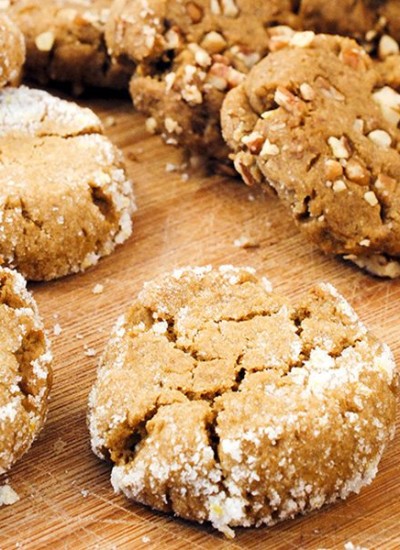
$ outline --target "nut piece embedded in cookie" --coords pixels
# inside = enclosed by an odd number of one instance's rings
[[[146,284],[126,314],[119,319],[100,363],[97,380],[89,399],[89,425],[93,451],[100,457],[113,462],[111,481],[115,490],[138,502],[201,523],[207,520],[228,536],[233,536],[233,527],[268,525],[313,510],[359,490],[374,479],[381,456],[394,431],[397,376],[391,351],[368,332],[347,302],[328,284],[317,285],[295,304],[274,293],[268,280],[256,277],[254,269],[225,266],[213,270],[210,266],[178,269]]]
[[[20,79],[22,66],[25,59],[25,45],[23,35],[16,25],[4,14],[0,13],[0,88],[8,84],[14,84],[18,83]]]
[[[132,229],[131,217],[134,207],[132,185],[125,172],[121,153],[102,133],[101,122],[93,112],[38,90],[21,87],[17,89],[7,88],[0,92],[0,143],[2,154],[0,170],[0,252],[2,263],[17,268],[30,280],[47,280],[84,270],[98,262],[100,257],[110,254],[117,244],[121,244],[130,236]]]
[[[72,83],[74,92],[81,92],[84,87],[90,86],[120,89],[127,88],[132,70],[112,60],[107,51],[104,36],[104,31],[112,0],[11,0],[7,13],[20,28],[26,40],[27,56],[25,71],[30,78],[43,84],[50,81],[67,82]]]
[[[181,144],[190,150],[210,158],[227,162],[228,150],[222,139],[219,120],[221,104],[227,91],[241,83],[245,74],[268,50],[269,42],[267,28],[275,24],[298,25],[298,19],[294,12],[295,1],[289,0],[277,0],[256,3],[245,0],[202,0],[177,2],[170,0],[148,0],[144,2],[133,2],[129,0],[116,0],[113,4],[106,29],[106,38],[110,50],[117,59],[129,59],[137,66],[130,85],[130,91],[136,109],[148,115],[152,121],[152,130],[162,134],[166,142],[173,145]]]
[[[224,136],[233,153],[234,165],[247,183],[255,183],[245,175],[250,173],[257,174],[255,181],[272,186],[289,207],[296,222],[309,239],[327,253],[361,257],[377,255],[395,261],[400,255],[400,192],[398,186],[400,176],[399,127],[400,88],[394,89],[391,85],[395,80],[394,70],[386,78],[380,63],[374,63],[362,48],[351,39],[325,35],[315,35],[310,43],[301,47],[294,41],[272,53],[253,68],[244,82],[227,95],[222,110],[222,124]],[[248,140],[253,135],[258,136],[256,149]]]
[[[52,380],[51,363],[52,357],[48,341],[45,335],[42,322],[39,316],[36,304],[30,293],[26,289],[26,282],[19,273],[0,267],[0,317],[1,329],[0,348],[1,352],[0,419],[0,474],[5,472],[27,451],[44,424],[47,411],[47,400]]]

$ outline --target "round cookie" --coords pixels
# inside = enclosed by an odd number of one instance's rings
[[[25,45],[23,36],[15,24],[5,15],[0,13],[0,88],[8,84],[16,84],[20,79],[21,71],[25,58]]]
[[[72,83],[74,92],[79,93],[88,86],[122,89],[127,88],[131,70],[112,60],[108,54],[104,38],[104,29],[112,0],[10,0],[7,12],[22,30],[26,41],[27,48],[26,73],[30,78],[43,84],[52,81]]]
[[[25,281],[21,275],[5,268],[0,268],[0,328],[0,352],[1,356],[0,371],[1,384],[0,389],[0,474],[5,472],[27,451],[44,424],[47,411],[47,400],[52,381],[51,363],[52,357],[35,301],[27,290]]]
[[[297,224],[310,240],[327,253],[360,258],[375,274],[391,276],[399,271],[398,263],[400,254],[400,193],[399,189],[400,159],[399,150],[400,132],[398,128],[400,95],[388,85],[385,74],[352,39],[317,34],[309,32],[294,33],[285,45],[268,56],[253,68],[245,82],[227,95],[221,114],[224,135],[233,152],[234,165],[249,185],[258,182],[271,185],[288,205]],[[375,269],[378,256],[380,264],[393,266],[386,269]]]
[[[320,284],[307,293],[295,304],[273,292],[269,281],[257,277],[252,269],[223,266],[214,270],[210,267],[178,269],[146,284],[126,314],[119,319],[100,363],[97,380],[89,398],[89,425],[93,450],[96,455],[113,463],[111,480],[115,490],[138,502],[198,522],[210,521],[215,527],[231,537],[235,526],[272,525],[278,521],[319,508],[324,504],[358,491],[373,479],[384,448],[394,432],[397,376],[391,351],[368,332],[349,305],[331,285]]]
[[[17,89],[9,88],[0,91],[0,148],[2,152],[2,162],[0,168],[0,255],[4,264],[18,268],[29,280],[49,280],[83,270],[96,263],[100,257],[111,253],[115,246],[130,236],[132,228],[131,215],[134,209],[132,186],[125,172],[121,154],[102,133],[101,123],[93,112],[50,95],[46,92],[21,87]]]
[[[247,0],[202,0],[177,2],[173,0],[149,0],[145,2],[132,2],[128,0],[115,0],[106,29],[106,39],[110,50],[117,59],[128,59],[137,67],[129,88],[136,108],[149,116],[147,126],[150,131],[161,133],[169,144],[181,144],[190,150],[208,157],[226,161],[228,152],[221,136],[219,116],[222,101],[227,91],[242,81],[244,73],[266,53],[268,44],[266,28],[274,24],[297,24],[297,17],[294,13],[295,2],[291,0],[275,0],[256,4]]]

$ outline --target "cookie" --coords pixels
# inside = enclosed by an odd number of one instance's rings
[[[119,59],[128,59],[137,67],[129,88],[135,107],[150,117],[146,125],[150,131],[161,133],[168,143],[183,145],[190,150],[208,157],[227,160],[227,149],[221,137],[219,114],[223,98],[228,90],[242,81],[244,73],[266,53],[268,41],[266,28],[274,24],[297,24],[293,0],[276,0],[257,4],[244,0],[198,0],[194,1],[150,0],[142,2],[132,2],[128,0],[115,0],[106,29],[106,39],[112,55]]]
[[[39,90],[22,87],[17,89],[7,88],[0,91],[0,148],[3,156],[0,171],[0,254],[3,264],[16,268],[31,280],[49,280],[83,270],[97,263],[100,257],[108,254],[131,234],[132,226],[131,217],[134,207],[132,186],[125,172],[121,154],[102,133],[101,123],[93,112]]]
[[[370,43],[378,40],[385,36],[380,47],[385,48],[385,42],[393,46],[393,41],[400,41],[400,6],[398,0],[339,0],[333,3],[322,0],[302,0],[300,6],[300,15],[304,29],[313,30],[320,33],[327,33],[351,36],[363,42]]]
[[[74,92],[79,93],[87,86],[121,89],[127,88],[131,71],[109,58],[104,39],[104,29],[112,0],[10,0],[7,12],[21,29],[25,37],[27,49],[26,72],[28,77],[43,84],[53,81],[72,83]]]
[[[24,39],[21,33],[14,23],[5,15],[0,13],[0,87],[4,87],[8,84],[14,84],[18,83],[20,79],[22,66],[25,59],[25,46]]]
[[[386,83],[385,76],[360,46],[350,39],[336,36],[320,35],[308,31],[294,34],[287,45],[272,53],[253,68],[245,82],[227,95],[222,111],[222,123],[224,135],[233,152],[234,165],[248,184],[258,183],[271,185],[289,207],[296,222],[305,235],[326,253],[347,256],[356,261],[367,262],[373,272],[382,276],[382,269],[374,269],[378,262],[389,266],[386,276],[399,272],[398,264],[400,253],[400,192],[398,188],[400,169],[399,141],[400,133],[398,128],[400,95]]]
[[[119,319],[100,363],[97,380],[89,398],[89,423],[93,452],[113,463],[111,481],[115,490],[138,502],[200,523],[208,521],[229,537],[234,527],[268,525],[320,507],[359,490],[373,479],[382,453],[394,430],[396,382],[395,366],[390,350],[375,339],[361,323],[348,303],[328,284],[317,285],[294,304],[272,291],[269,281],[257,277],[252,269],[223,266],[218,269],[208,267],[179,269],[146,284],[126,314]]]
[[[0,474],[5,472],[27,451],[44,424],[47,411],[47,400],[52,381],[51,363],[52,357],[48,341],[45,335],[42,322],[39,316],[35,301],[26,288],[26,282],[19,273],[0,267],[0,320],[1,328],[0,343],[1,363],[0,370],[1,376],[0,397]]]

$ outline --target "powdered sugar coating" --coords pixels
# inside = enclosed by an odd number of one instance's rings
[[[90,110],[52,96],[42,91],[21,87],[17,89],[7,88],[0,92],[0,143],[2,150],[0,205],[0,253],[5,264],[19,269],[30,280],[48,280],[86,269],[127,239],[132,231],[131,217],[135,207],[132,184],[126,174],[121,153],[102,133],[102,126],[97,116]]]
[[[250,269],[226,266],[216,269],[208,267],[179,269],[146,284],[128,312],[119,319],[100,364],[97,380],[89,399],[89,423],[93,450],[100,458],[110,458],[114,465],[111,478],[114,489],[137,501],[199,522],[208,521],[231,537],[235,526],[268,525],[314,509],[359,490],[374,478],[381,455],[394,429],[396,373],[392,353],[369,333],[351,307],[331,285],[318,284],[295,304],[278,295]]]
[[[25,281],[19,273],[0,267],[0,287],[1,333],[0,350],[2,359],[0,369],[1,378],[0,393],[0,473],[7,471],[29,448],[42,427],[47,413],[47,399],[52,379],[51,367],[52,357],[49,343],[43,329],[43,325],[38,313],[36,304],[31,295],[27,290]]]
[[[27,135],[38,137],[54,135],[66,137],[94,133],[102,133],[102,125],[100,119],[89,108],[83,108],[72,102],[62,100],[43,91],[29,88],[21,85],[18,89],[7,88],[2,91],[0,97],[0,136],[26,137]]]

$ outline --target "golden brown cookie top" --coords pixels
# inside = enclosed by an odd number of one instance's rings
[[[232,526],[271,523],[320,506],[325,502],[359,489],[373,477],[384,443],[393,430],[395,402],[395,367],[390,350],[375,339],[360,322],[351,307],[330,285],[319,284],[294,303],[273,292],[269,281],[257,277],[252,269],[223,266],[218,269],[208,267],[178,269],[147,284],[126,314],[118,321],[101,362],[96,383],[90,397],[89,420],[93,450],[99,456],[114,462],[112,481],[115,489],[140,502],[198,521],[207,520],[229,535]]]
[[[0,474],[5,471],[29,448],[44,422],[47,409],[47,399],[51,384],[52,376],[50,366],[52,358],[41,320],[38,314],[36,303],[26,289],[26,284],[21,275],[7,269],[0,268],[0,347],[1,361],[0,372],[1,376],[0,395]]]
[[[358,255],[383,254],[397,257],[400,253],[400,226],[397,215],[400,205],[400,197],[397,184],[400,172],[398,113],[400,96],[396,90],[387,85],[382,71],[378,71],[365,51],[350,39],[318,34],[307,31],[288,35],[286,43],[255,66],[243,84],[228,94],[222,112],[222,121],[225,138],[234,152],[235,165],[248,183],[259,182],[269,183],[290,206],[295,220],[312,241],[329,253]]]
[[[4,14],[0,13],[0,87],[18,82],[23,64],[25,59],[25,45],[23,35],[14,23]]]
[[[188,43],[194,43],[208,50],[213,48],[215,54],[232,47],[241,50],[244,58],[248,53],[265,51],[266,27],[275,24],[289,24],[296,25],[297,19],[293,12],[295,2],[288,0],[275,0],[268,2],[255,3],[244,0],[193,0],[179,2],[168,0],[145,0],[141,2],[132,2],[128,0],[114,0],[106,30],[106,38],[110,49],[116,57],[125,56],[136,62],[150,62],[162,58],[165,52],[171,51],[178,52]]]

